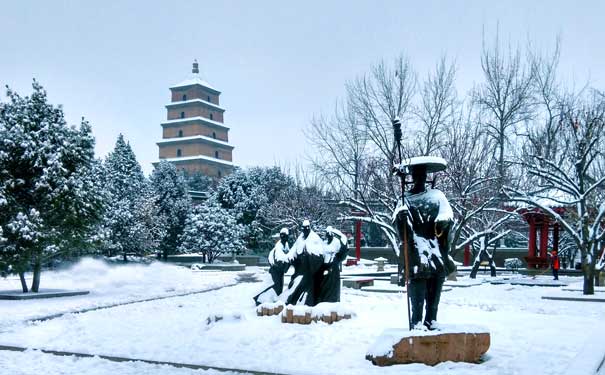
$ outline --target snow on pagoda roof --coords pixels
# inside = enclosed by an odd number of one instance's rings
[[[188,78],[170,87],[170,89],[176,89],[190,86],[199,85],[203,87],[211,90],[215,92],[220,93],[220,91],[216,89],[201,77],[199,73],[191,73]]]
[[[200,103],[216,109],[224,112],[226,110],[225,109],[213,103],[200,99],[191,99],[191,100],[172,102],[166,105],[167,108],[171,107],[175,107],[183,105],[186,105],[194,103]]]
[[[192,117],[175,119],[166,121],[161,123],[161,125],[168,125],[177,124],[195,121],[201,121],[206,123],[212,125],[229,130],[230,128],[226,126],[222,123],[199,116],[195,116],[197,117]]]
[[[189,161],[194,160],[203,160],[233,167],[237,166],[233,163],[233,162],[225,160],[213,158],[208,156],[202,155],[199,155],[195,156],[178,157],[172,158],[166,158],[160,159],[160,161],[177,162]]]
[[[201,135],[197,135],[195,136],[181,137],[169,138],[156,142],[157,145],[172,143],[177,143],[182,141],[201,140],[206,141],[224,146],[231,148],[235,147],[227,142],[210,137]]]

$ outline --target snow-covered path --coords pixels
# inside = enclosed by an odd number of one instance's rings
[[[605,304],[541,300],[544,288],[485,284],[468,288],[456,288],[442,295],[440,322],[453,324],[480,324],[490,328],[492,335],[492,344],[483,364],[444,363],[434,367],[413,365],[378,368],[365,360],[366,350],[385,328],[406,326],[405,301],[401,295],[368,293],[343,289],[343,302],[358,313],[354,319],[330,325],[319,322],[307,326],[282,324],[277,317],[256,317],[252,298],[261,284],[240,284],[232,287],[202,294],[136,304],[64,317],[35,324],[13,324],[8,331],[0,335],[0,344],[167,361],[294,374],[434,374],[446,372],[450,374],[553,374],[563,372],[585,344],[586,334],[600,326],[605,312]],[[222,314],[226,317],[241,315],[241,319],[227,319],[208,325],[205,318],[215,314]]]

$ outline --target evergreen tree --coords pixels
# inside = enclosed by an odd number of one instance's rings
[[[216,180],[210,177],[199,172],[196,172],[185,175],[185,179],[188,186],[189,190],[204,192],[212,191],[216,188],[217,182]]]
[[[120,133],[113,151],[109,153],[104,163],[105,175],[103,180],[109,194],[108,207],[103,218],[101,228],[103,248],[106,255],[111,256],[122,254],[126,260],[126,254],[131,253],[141,255],[153,250],[157,247],[159,231],[153,218],[155,214],[153,207],[149,207],[149,201],[153,201],[153,192],[149,183],[146,179],[131,147]]]
[[[181,238],[181,244],[179,248],[179,252],[186,253],[197,252],[201,252],[210,264],[220,255],[224,253],[235,254],[245,249],[245,242],[243,241],[244,229],[241,225],[237,224],[236,220],[230,212],[222,208],[215,202],[210,201],[206,204],[195,208],[187,218],[185,228]]]
[[[0,266],[6,271],[20,274],[23,292],[28,291],[24,276],[25,271],[33,269],[32,292],[38,292],[42,265],[50,259],[66,255],[76,247],[82,244],[101,215],[103,204],[103,193],[100,181],[94,177],[98,165],[94,157],[94,141],[89,124],[83,120],[79,127],[67,126],[61,106],[55,107],[48,103],[46,91],[34,80],[32,97],[22,97],[8,88],[7,93],[8,103],[0,103],[0,209],[0,227],[4,240],[0,245]]]
[[[187,184],[182,174],[178,172],[174,165],[165,161],[161,161],[152,173],[151,182],[154,194],[154,201],[157,208],[158,219],[162,220],[165,226],[165,231],[159,245],[163,258],[166,259],[169,254],[175,253],[179,244],[179,237],[183,231],[186,219],[191,206],[191,201],[188,193]]]
[[[249,249],[260,250],[262,246],[272,242],[270,238],[270,229],[265,220],[259,213],[262,207],[272,204],[287,186],[294,184],[293,179],[286,175],[277,167],[266,168],[260,167],[245,169],[238,169],[221,180],[212,199],[219,203],[222,207],[230,211],[236,219],[238,224],[242,224],[245,229],[244,238]]]

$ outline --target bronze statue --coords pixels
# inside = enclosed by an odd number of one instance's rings
[[[444,170],[448,164],[441,158],[424,156],[405,160],[395,167],[395,171],[402,179],[404,188],[406,183],[406,177],[411,174],[413,186],[408,192],[404,192],[403,197],[400,201],[394,217],[401,239],[407,249],[407,266],[408,294],[411,304],[411,316],[410,327],[418,329],[436,329],[438,306],[443,283],[447,275],[455,270],[455,266],[448,255],[450,226],[453,222],[453,213],[451,207],[444,194],[440,190],[433,188],[427,188],[427,173],[434,173]],[[424,320],[422,311],[425,304]]]

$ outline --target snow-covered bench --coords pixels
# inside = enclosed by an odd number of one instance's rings
[[[361,287],[368,286],[373,286],[374,284],[374,278],[349,278],[347,279],[343,279],[343,287],[347,287],[355,289],[361,289]]]

